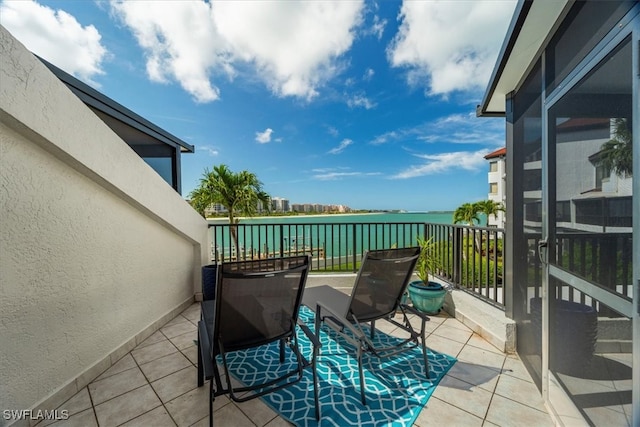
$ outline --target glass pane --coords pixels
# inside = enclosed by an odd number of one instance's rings
[[[168,183],[173,187],[175,187],[175,183],[173,181],[173,163],[171,158],[165,157],[144,157],[143,160],[150,166]]]
[[[627,37],[549,111],[550,235],[550,263],[613,294],[602,299],[631,306],[633,269],[632,190],[632,63],[631,38]],[[632,386],[632,321],[592,296],[553,277],[549,277],[549,369],[591,425],[631,426]],[[540,305],[538,301],[531,301],[532,309]],[[583,286],[579,280],[574,286]]]
[[[589,423],[598,426],[631,426],[632,396],[632,320],[617,313],[602,303],[580,292],[576,289],[560,281],[553,279],[550,283],[550,369],[558,381]],[[540,299],[531,301],[533,311],[539,319]]]
[[[537,249],[537,245],[541,237],[541,198],[542,182],[541,143],[542,139],[541,100],[542,83],[540,62],[538,63],[523,86],[517,93],[514,99],[514,108],[513,145],[507,147],[507,152],[512,151],[514,164],[510,167],[512,171],[514,192],[511,202],[514,210],[506,209],[513,223],[512,238],[514,249],[512,281],[514,294],[514,320],[518,323],[516,328],[518,353],[537,385],[541,388],[541,323],[533,321],[529,304],[530,299],[541,296],[542,269]]]
[[[568,92],[550,111],[550,158],[556,157],[551,169],[550,211],[556,244],[551,249],[550,262],[611,292],[630,298],[632,290],[632,144],[631,131],[632,105],[631,40],[627,38],[575,87]]]
[[[602,39],[627,12],[634,5],[634,1],[608,0],[610,1],[579,1],[574,4],[563,24],[550,43],[546,50],[547,70],[547,95],[551,92]]]

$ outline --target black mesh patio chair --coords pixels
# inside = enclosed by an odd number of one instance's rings
[[[402,302],[402,296],[409,282],[420,252],[420,247],[370,251],[365,253],[350,296],[329,286],[312,287],[305,290],[303,304],[315,311],[315,329],[317,334],[322,324],[327,325],[356,348],[359,370],[360,386],[362,403],[366,405],[364,377],[362,363],[363,352],[379,358],[388,358],[412,348],[421,347],[424,361],[426,378],[429,378],[429,372],[427,354],[425,343],[425,323],[430,319],[424,314]],[[379,320],[385,320],[407,332],[409,337],[386,347],[374,344],[375,332],[375,323]],[[421,331],[416,331],[409,321],[408,313],[417,314],[421,320]],[[401,321],[394,320],[394,316],[399,313],[402,317]]]
[[[286,387],[302,379],[304,368],[311,367],[313,374],[315,406],[315,416],[319,421],[319,410],[316,369],[316,361],[320,342],[305,324],[297,318],[309,266],[309,256],[291,257],[224,263],[218,266],[218,275],[215,300],[203,301],[201,319],[198,325],[198,386],[202,386],[205,380],[210,380],[210,397],[209,401],[210,425],[213,425],[213,402],[216,396],[227,394],[236,402],[243,402]],[[291,371],[285,373],[279,377],[260,384],[233,386],[227,360],[230,353],[266,345],[279,341],[279,362],[284,363],[287,343],[297,362]],[[301,328],[313,345],[313,353],[311,363],[301,354],[296,334],[296,325]],[[218,355],[225,375],[224,385],[217,361]]]

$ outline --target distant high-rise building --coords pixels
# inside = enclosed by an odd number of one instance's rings
[[[272,210],[275,212],[288,212],[290,211],[290,207],[289,200],[287,199],[282,198],[278,197],[273,197],[272,200]]]
[[[225,214],[229,211],[223,205],[216,203],[215,203],[206,208],[205,211],[205,216],[217,215],[221,214]]]
[[[342,205],[333,205],[311,204],[308,203],[304,204],[295,203],[290,205],[290,211],[302,213],[318,212],[321,213],[333,212],[344,213],[352,211],[348,206]]]

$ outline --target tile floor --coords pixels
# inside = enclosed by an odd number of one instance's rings
[[[193,304],[142,343],[59,408],[68,410],[70,419],[54,423],[56,427],[69,426],[208,426],[208,385],[198,388],[196,382],[197,347],[194,343],[200,312],[200,304]],[[415,426],[424,427],[436,424],[446,426],[553,426],[552,420],[546,411],[536,388],[518,357],[501,353],[460,322],[443,314],[431,318],[427,325],[427,345],[432,349],[457,357],[458,361],[443,379],[415,422]],[[291,426],[258,398],[238,405],[223,395],[215,400],[214,411],[215,425],[220,427]]]

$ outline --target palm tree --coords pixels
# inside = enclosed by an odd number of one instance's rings
[[[259,202],[269,210],[271,198],[262,188],[262,184],[254,174],[245,170],[235,174],[225,164],[214,166],[212,171],[205,169],[198,188],[192,191],[189,196],[191,205],[204,217],[206,208],[216,203],[227,208],[231,234],[236,248],[236,254],[240,254],[237,236],[237,225],[239,221],[236,215],[252,216],[256,214]]]
[[[470,226],[474,226],[476,221],[479,223],[478,211],[479,213],[480,209],[478,203],[465,203],[458,207],[454,212],[453,218],[454,224],[460,223],[464,223]],[[476,236],[474,240],[474,246],[476,251],[481,252],[481,245]],[[464,233],[468,236],[469,234],[469,230],[465,228]]]
[[[486,200],[480,201],[475,203],[478,212],[484,213],[488,220],[492,214],[496,220],[498,212],[504,212],[505,208],[501,202],[496,202],[492,200]]]
[[[632,144],[632,135],[628,127],[627,119],[621,118],[616,118],[614,122],[615,129],[613,138],[602,145],[600,153],[602,164],[607,170],[614,171],[619,177],[632,176],[633,153]]]
[[[468,225],[473,226],[474,222],[479,222],[478,213],[479,209],[476,203],[464,203],[455,210],[453,217],[454,224],[460,223],[464,223]]]

